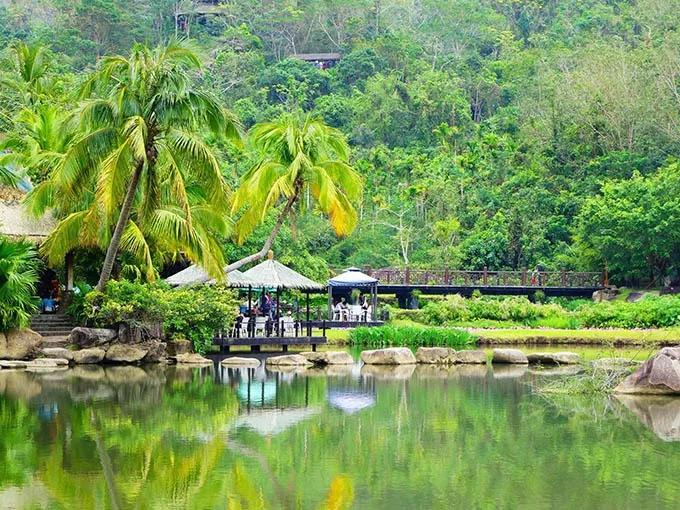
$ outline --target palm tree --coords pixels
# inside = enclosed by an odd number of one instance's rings
[[[76,115],[82,133],[75,139],[45,185],[36,190],[34,201],[43,205],[57,202],[63,204],[87,202],[90,207],[70,212],[61,222],[44,247],[51,260],[74,245],[105,245],[107,249],[97,288],[101,291],[109,279],[121,245],[141,256],[151,266],[152,252],[143,233],[151,233],[158,239],[167,239],[173,248],[183,248],[212,275],[220,275],[224,259],[215,238],[200,237],[195,221],[200,215],[203,225],[211,224],[224,232],[226,223],[219,213],[228,203],[227,189],[215,154],[202,137],[203,132],[239,140],[239,126],[234,117],[209,95],[194,88],[190,72],[200,69],[200,62],[194,52],[183,42],[174,42],[152,50],[140,45],[134,47],[129,56],[107,57],[83,87],[82,96],[86,99]]]
[[[285,204],[272,231],[260,251],[231,264],[224,271],[228,272],[260,259],[267,254],[285,220],[296,204],[307,205],[300,198],[307,197],[314,201],[317,208],[328,216],[333,229],[338,236],[344,236],[352,232],[357,222],[357,213],[353,204],[361,196],[363,185],[362,179],[349,164],[349,148],[345,138],[341,132],[308,115],[288,114],[274,122],[264,123],[252,127],[249,139],[261,156],[256,165],[244,175],[232,203],[232,214],[242,213],[236,224],[237,240],[240,244],[283,198]]]
[[[29,45],[20,41],[12,44],[11,48],[13,59],[13,73],[0,76],[0,84],[16,91],[21,95],[23,104],[28,105],[38,102],[50,87],[47,76],[49,68],[49,61],[44,47],[40,45]]]

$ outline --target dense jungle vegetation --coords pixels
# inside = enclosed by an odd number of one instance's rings
[[[600,270],[607,264],[614,283],[629,284],[652,281],[659,285],[677,279],[680,268],[680,51],[680,0],[235,0],[220,2],[149,0],[127,2],[120,0],[38,0],[31,2],[0,0],[0,45],[2,52],[0,99],[0,140],[9,151],[18,139],[26,150],[58,151],[65,144],[62,112],[76,108],[78,90],[104,55],[127,54],[136,42],[150,46],[188,36],[207,66],[193,76],[193,87],[212,93],[247,129],[303,109],[345,133],[351,148],[351,165],[364,177],[364,194],[358,206],[357,229],[339,239],[330,224],[304,199],[273,245],[279,259],[315,278],[327,275],[329,267],[404,265],[469,269],[535,267]],[[214,140],[220,167],[232,190],[254,161],[233,145]],[[271,213],[242,246],[224,241],[225,259],[231,261],[258,250],[278,217]],[[336,66],[324,70],[291,57],[294,53],[339,52],[343,56]],[[38,65],[22,67],[16,53],[16,41],[47,48]],[[27,165],[36,185],[49,176],[50,165]],[[103,250],[80,253],[99,262],[85,265],[97,271],[104,258]]]

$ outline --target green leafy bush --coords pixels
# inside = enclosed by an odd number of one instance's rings
[[[512,297],[501,299],[486,297],[467,299],[455,294],[440,302],[431,302],[426,305],[422,314],[424,323],[430,325],[444,326],[459,323],[483,320],[500,321],[510,321],[521,324],[529,325],[541,318],[564,315],[566,312],[558,305],[533,303],[523,297]]]
[[[680,326],[680,297],[665,296],[663,297],[649,296],[635,303],[623,302],[606,302],[596,303],[591,306],[581,308],[578,313],[582,324],[587,327],[611,328],[615,327],[624,328],[656,328]]]
[[[210,347],[215,332],[226,329],[232,325],[237,312],[237,304],[233,292],[221,286],[203,286],[178,289],[173,289],[163,283],[146,284],[127,281],[109,281],[104,293],[94,291],[86,296],[85,312],[89,322],[99,327],[114,326],[120,323],[145,323],[162,322],[166,337],[173,339],[183,338],[191,341],[196,352],[203,353]]]
[[[29,324],[31,315],[37,311],[38,300],[35,294],[35,286],[37,282],[39,261],[36,251],[32,244],[26,241],[20,241],[14,242],[0,236],[0,331],[4,332],[16,328],[26,328]]]
[[[377,327],[362,327],[352,330],[349,335],[349,344],[370,347],[406,346],[410,347],[429,346],[460,347],[473,344],[477,341],[475,336],[463,330],[451,328],[442,328],[411,326],[395,326],[388,325]]]

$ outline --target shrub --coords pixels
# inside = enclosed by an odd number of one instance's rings
[[[37,311],[38,301],[34,294],[38,276],[39,260],[32,244],[26,241],[13,242],[0,236],[0,333],[16,328],[26,328],[29,324],[31,315]]]
[[[439,328],[414,326],[410,327],[385,325],[378,327],[362,327],[352,330],[349,335],[349,344],[370,347],[406,346],[410,347],[431,346],[460,347],[473,344],[477,341],[475,336],[463,330],[450,328]]]
[[[173,339],[183,338],[191,341],[196,352],[203,353],[210,347],[215,332],[226,329],[232,325],[237,312],[237,304],[233,292],[221,286],[202,286],[177,289],[173,289],[163,283],[147,284],[124,281],[110,281],[107,285],[105,294],[97,291],[87,294],[85,312],[90,322],[97,326],[115,326],[121,323],[138,323],[162,322],[166,336]]]
[[[457,294],[443,301],[428,303],[423,310],[423,322],[430,325],[449,325],[464,322],[487,320],[494,321],[510,321],[527,325],[531,324],[538,319],[553,316],[559,316],[567,313],[557,305],[551,304],[543,305],[530,302],[526,297],[512,297],[501,299],[489,297],[466,299]]]
[[[680,297],[667,296],[661,297],[649,296],[635,303],[621,302],[607,302],[595,303],[591,306],[581,308],[578,313],[584,326],[589,327],[611,328],[615,327],[626,328],[656,328],[680,326]]]

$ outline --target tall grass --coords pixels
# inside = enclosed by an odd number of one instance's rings
[[[422,346],[461,347],[475,344],[477,340],[475,336],[463,330],[451,328],[445,328],[410,326],[400,326],[387,325],[373,328],[365,327],[356,328],[349,333],[348,344],[366,347],[384,347],[395,346],[418,347]]]

